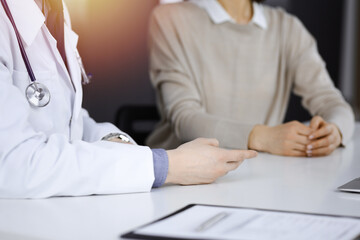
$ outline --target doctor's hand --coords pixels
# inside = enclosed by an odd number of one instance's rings
[[[247,150],[228,150],[219,148],[219,140],[200,138],[193,141],[183,144],[176,149],[167,151],[169,159],[169,166],[168,175],[165,183],[171,183],[183,185],[204,184],[212,183],[218,178],[237,168],[242,163],[244,159],[252,158],[258,155],[255,151]]]
[[[310,143],[307,144],[307,148],[306,152],[308,157],[315,156],[323,156],[331,154],[336,148],[340,146],[342,140],[342,136],[340,131],[336,125],[331,123],[327,123],[324,119],[319,116],[312,117],[310,124],[310,128],[314,131],[309,136]]]
[[[314,131],[311,128],[297,121],[294,121],[272,127],[267,126],[263,125],[256,125],[251,132],[249,136],[248,145],[249,149],[251,149],[270,153],[272,154],[288,156],[307,156],[306,151],[308,145],[311,142],[309,138],[310,134]]]

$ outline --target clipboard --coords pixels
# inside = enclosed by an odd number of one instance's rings
[[[170,240],[168,239],[177,240],[187,240],[189,239],[179,238],[172,238],[157,236],[144,235],[135,233],[137,229],[148,226],[157,222],[159,222],[166,219],[176,215],[194,206],[199,205],[197,204],[190,204],[186,206],[164,217],[156,220],[150,223],[144,225],[120,236],[122,238],[135,239],[162,240]]]
[[[354,179],[343,185],[339,187],[338,186],[338,190],[345,192],[360,193],[360,177],[355,179]]]
[[[151,240],[155,239],[166,240],[164,239],[180,240],[199,239],[197,240],[214,239],[224,239],[221,237],[217,238],[215,237],[213,238],[197,236],[186,237],[178,235],[174,235],[152,234],[145,234],[141,232],[142,230],[157,224],[161,223],[186,212],[196,207],[205,207],[210,209],[213,208],[219,208],[231,211],[234,210],[255,211],[267,214],[267,213],[271,214],[273,213],[278,214],[294,215],[308,217],[323,218],[342,221],[351,221],[356,222],[356,231],[352,228],[354,236],[350,238],[342,238],[345,239],[349,239],[360,240],[360,217],[356,217],[325,214],[311,213],[291,211],[274,210],[255,208],[249,208],[226,206],[217,205],[197,204],[190,204],[166,216],[156,220],[152,222],[139,227],[133,230],[121,235],[120,237],[128,239],[147,239]]]

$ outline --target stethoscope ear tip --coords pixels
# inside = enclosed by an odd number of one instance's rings
[[[83,75],[83,79],[82,84],[85,85],[89,84],[90,83],[92,78],[93,78],[93,76],[90,72],[90,74],[85,74]]]

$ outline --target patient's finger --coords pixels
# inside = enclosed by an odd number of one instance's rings
[[[335,144],[330,144],[329,146],[316,149],[315,150],[311,150],[311,151],[307,153],[309,157],[310,156],[314,157],[321,156],[326,156],[332,153],[336,148]]]
[[[312,139],[317,139],[328,135],[332,133],[333,129],[334,128],[330,127],[332,126],[327,124],[323,126],[318,130],[313,133],[309,136],[309,139],[314,140]]]
[[[308,150],[321,148],[329,146],[331,144],[335,144],[335,137],[331,134],[325,137],[324,137],[312,142],[312,143],[307,145],[307,148]]]
[[[325,121],[319,116],[314,116],[311,121],[310,124],[310,128],[314,130],[316,130],[320,128],[323,123],[324,125]]]

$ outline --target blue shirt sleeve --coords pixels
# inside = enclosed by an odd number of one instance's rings
[[[165,150],[163,149],[152,149],[153,156],[153,160],[154,170],[155,180],[153,184],[153,187],[156,188],[161,186],[164,184],[167,177],[169,164],[168,157],[168,156]]]

